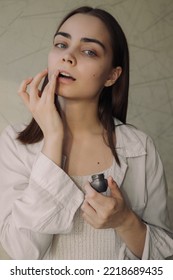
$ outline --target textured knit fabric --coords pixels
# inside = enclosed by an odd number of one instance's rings
[[[111,229],[95,229],[88,224],[84,222],[82,217],[80,207],[76,213],[74,217],[73,227],[70,233],[66,234],[56,235],[54,236],[49,257],[51,259],[99,259],[117,259],[116,250],[115,251],[116,246],[115,241],[115,230]],[[91,182],[91,176],[75,176],[71,177],[77,186],[84,192],[84,186],[87,182],[87,181]],[[103,172],[107,178],[109,175],[113,175],[114,166],[115,162],[114,160],[111,168]],[[103,195],[109,195],[109,188],[105,194]]]

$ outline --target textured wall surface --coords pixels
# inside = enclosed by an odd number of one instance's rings
[[[173,88],[173,71],[172,67],[173,63],[173,0],[108,0],[75,1],[65,0],[61,1],[53,0],[0,0],[0,131],[10,123],[14,123],[28,120],[30,116],[26,109],[17,95],[17,90],[20,83],[24,78],[32,76],[47,66],[47,55],[51,46],[53,34],[56,29],[57,24],[66,13],[72,9],[82,5],[91,5],[95,7],[103,8],[112,13],[118,20],[125,32],[129,43],[131,61],[130,76],[130,91],[128,117],[128,121],[147,133],[153,138],[161,156],[164,164],[168,183],[169,195],[169,205],[171,213],[173,212]]]

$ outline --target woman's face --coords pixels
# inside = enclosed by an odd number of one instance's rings
[[[98,93],[100,93],[104,86],[110,86],[113,78],[115,78],[115,69],[112,68],[112,52],[109,33],[102,21],[96,17],[82,14],[76,14],[67,20],[56,33],[53,46],[49,54],[48,61],[48,67],[49,79],[55,71],[60,71],[60,74],[57,78],[57,84],[56,93],[61,96],[72,99],[92,99],[98,97]]]

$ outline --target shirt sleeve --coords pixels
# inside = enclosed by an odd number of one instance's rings
[[[143,215],[143,219],[146,223],[148,227],[145,245],[143,255],[143,259],[164,259],[172,255],[173,255],[173,231],[169,216],[169,212],[167,206],[167,199],[168,193],[165,175],[162,162],[158,153],[152,140],[148,136],[147,147],[146,172],[147,204]]]
[[[173,241],[171,237],[163,230],[154,226],[146,224],[147,229],[146,234],[145,243],[143,253],[141,259],[144,260],[157,260],[161,259],[163,260],[173,255]],[[120,247],[118,259],[123,260],[121,259],[128,260],[139,260],[139,258],[132,253],[128,248],[124,242],[123,242]]]
[[[53,162],[40,152],[35,157],[30,171],[25,163],[22,159],[22,154],[25,149],[20,149],[23,145],[18,142],[15,134],[10,127],[3,132],[0,139],[0,181],[1,179],[0,188],[1,192],[0,201],[0,238],[2,246],[13,259],[42,259],[45,254],[51,246],[53,235],[56,234],[69,232],[72,227],[74,214],[83,201],[83,194],[65,172]],[[31,155],[28,151],[28,158],[26,155],[26,161],[31,161]]]
[[[173,255],[173,230],[170,222],[169,215],[167,207],[167,188],[165,176],[163,167],[162,162],[158,153],[152,140],[148,136],[147,143],[146,170],[146,205],[145,205],[142,217],[141,217],[147,227],[145,243],[143,252],[142,259],[146,260],[151,259],[155,260],[164,259]],[[136,258],[125,246],[123,252],[125,259],[134,259]]]

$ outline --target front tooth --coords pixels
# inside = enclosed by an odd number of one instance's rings
[[[63,75],[69,77],[70,75],[66,73],[62,72],[60,73]]]

